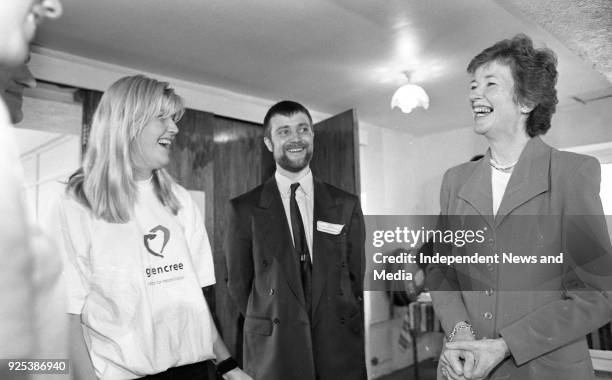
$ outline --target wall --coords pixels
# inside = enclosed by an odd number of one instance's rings
[[[439,212],[438,197],[442,176],[446,169],[468,160],[476,154],[483,153],[487,150],[486,140],[474,134],[471,126],[460,127],[444,132],[420,136],[411,135],[409,130],[383,128],[369,126],[361,128],[360,141],[362,192],[365,196],[364,214],[435,214]],[[612,141],[612,97],[590,102],[585,105],[577,103],[560,107],[553,117],[553,127],[543,138],[546,142],[557,148],[566,148]]]
[[[566,148],[612,141],[612,97],[603,99],[591,101],[584,105],[577,102],[560,108],[553,117],[552,128],[543,139],[553,146],[560,148]]]
[[[365,214],[376,215],[435,214],[439,213],[438,197],[442,176],[445,170],[452,166],[468,160],[475,154],[482,153],[486,150],[485,140],[473,134],[471,127],[456,129],[450,131],[422,136],[415,136],[403,130],[383,128],[369,126],[362,129],[360,135],[362,192]]]
[[[220,116],[224,116],[236,119],[254,122],[261,124],[266,111],[276,100],[256,97],[225,90],[220,88],[201,84],[197,84],[166,76],[161,73],[152,73],[135,68],[116,65],[93,60],[78,56],[36,46],[33,46],[29,67],[36,78],[57,83],[76,87],[102,91],[106,90],[113,82],[123,76],[140,73],[170,82],[179,95],[183,97],[188,108],[210,112]],[[325,119],[332,115],[309,109],[315,122]]]

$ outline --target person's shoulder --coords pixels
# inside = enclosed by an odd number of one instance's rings
[[[76,212],[89,212],[88,208],[81,202],[73,192],[67,191],[65,190],[59,193],[55,199],[55,204],[64,209],[69,210]]]
[[[242,194],[235,197],[230,200],[231,203],[236,206],[243,205],[253,205],[257,204],[261,197],[262,192],[264,188],[265,183],[262,183],[254,188]]]
[[[51,203],[51,206],[49,212],[46,216],[48,218],[57,218],[61,215],[65,215],[68,220],[85,220],[82,218],[91,218],[92,214],[91,210],[71,192],[67,191],[63,191],[55,197]]]
[[[346,201],[355,202],[359,201],[357,195],[333,185],[323,181],[319,182],[325,187],[332,199]]]
[[[599,164],[598,160],[595,157],[583,154],[567,151],[562,151],[555,148],[551,148],[552,152],[551,155],[551,159],[557,162],[557,166],[564,169],[569,172],[573,169],[577,169],[584,165],[590,165]]]
[[[452,182],[452,183],[468,179],[482,164],[482,160],[485,158],[481,158],[476,161],[471,161],[465,162],[447,169],[443,177],[445,182]]]
[[[584,184],[586,182],[598,183],[601,175],[601,167],[599,161],[594,157],[588,155],[565,151],[560,151],[552,147],[550,169],[550,176],[553,181],[561,184],[561,188],[572,188],[579,183]],[[576,179],[580,176],[580,180]]]

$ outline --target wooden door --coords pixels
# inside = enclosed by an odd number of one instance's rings
[[[263,142],[263,129],[261,125],[222,117],[216,117],[215,124],[215,140],[216,144],[214,174],[215,198],[215,227],[217,232],[211,242],[213,246],[215,263],[215,271],[217,282],[215,287],[216,299],[216,306],[215,310],[219,328],[226,344],[234,357],[240,364],[242,357],[242,319],[229,297],[227,286],[227,271],[224,247],[224,241],[229,223],[230,209],[229,200],[246,192],[262,183],[270,165],[273,165],[273,160]]]
[[[177,124],[179,131],[172,146],[170,163],[166,169],[177,182],[188,190],[203,191],[205,195],[205,224],[212,244],[212,238],[215,234],[214,215],[214,207],[215,191],[213,178],[215,153],[214,130],[215,114],[190,109],[186,109],[184,115]]]
[[[359,196],[360,192],[358,124],[356,114],[354,110],[349,110],[314,124],[314,151],[312,160],[310,165],[314,175],[323,181]]]
[[[82,118],[81,141],[81,158],[83,157],[87,147],[93,116],[102,96],[103,92],[93,90],[79,89],[76,93],[76,100],[82,102]]]

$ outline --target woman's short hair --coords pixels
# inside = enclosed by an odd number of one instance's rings
[[[518,34],[512,38],[503,40],[485,49],[471,60],[467,68],[468,73],[472,74],[480,67],[494,61],[510,66],[515,85],[515,101],[519,104],[534,107],[528,117],[526,124],[526,132],[532,137],[546,133],[551,126],[551,118],[555,111],[558,101],[555,87],[557,80],[557,59],[555,53],[547,48],[535,49],[529,37],[523,34]]]
[[[154,118],[171,118],[176,122],[182,117],[184,110],[184,102],[167,83],[140,75],[120,78],[104,93],[94,114],[86,152],[83,159],[83,166],[70,177],[67,188],[67,192],[74,195],[79,201],[91,210],[95,217],[114,223],[124,223],[130,220],[132,208],[137,198],[137,186],[133,171],[135,161],[142,153],[136,139],[141,134],[144,127]],[[176,214],[180,208],[180,204],[172,189],[174,182],[168,173],[163,169],[153,170],[152,182],[159,201]]]

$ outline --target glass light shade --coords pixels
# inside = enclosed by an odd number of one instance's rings
[[[407,84],[400,87],[394,94],[391,101],[391,109],[398,107],[405,113],[410,113],[414,108],[419,107],[426,109],[429,107],[429,98],[424,89],[417,85],[411,84]]]

